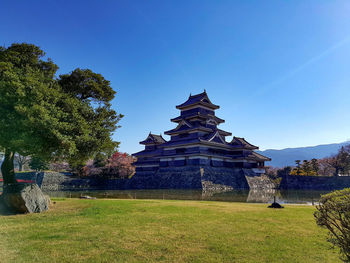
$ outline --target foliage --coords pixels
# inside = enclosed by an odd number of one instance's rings
[[[339,191],[336,191],[322,196],[320,200],[320,205],[316,207],[318,208],[314,215],[316,219],[317,224],[328,229],[330,232],[329,237],[329,241],[334,245],[340,248],[342,256],[342,260],[345,262],[350,262],[350,188]]]
[[[307,174],[300,168],[293,168],[291,172],[290,171],[290,175],[304,176]]]
[[[314,158],[310,160],[303,160],[302,163],[300,159],[295,161],[296,164],[294,168],[288,166],[280,169],[271,167],[268,167],[267,171],[267,175],[274,177],[281,177],[287,175],[310,176],[331,176],[346,175],[350,175],[350,144],[348,144],[339,149],[338,153],[332,156],[320,159]]]
[[[287,166],[281,169],[278,169],[277,174],[278,177],[287,176],[285,175],[290,175],[290,174],[292,170],[293,169],[289,166]]]
[[[17,154],[16,154],[14,158],[15,161],[18,165],[18,171],[23,171],[25,165],[26,166],[30,161],[30,157],[28,156],[24,156]]]
[[[271,177],[276,177],[277,175],[278,168],[270,166],[265,166],[265,174],[270,177],[273,178]]]
[[[89,160],[87,164],[84,168],[84,174],[87,176],[97,176],[107,178],[127,178],[132,176],[135,172],[135,167],[131,164],[134,162],[134,158],[126,153],[116,152],[110,157],[106,160],[104,166],[96,165],[96,160]]]
[[[68,163],[66,162],[52,162],[54,163],[50,163],[49,169],[52,171],[60,172],[64,172],[71,171],[71,169]]]
[[[301,161],[299,160],[297,160],[295,161],[296,165],[296,175],[301,175]]]
[[[44,53],[38,46],[22,43],[24,44],[12,44],[9,48],[0,48],[0,147],[5,148],[5,160],[1,168],[3,173],[5,183],[15,183],[13,164],[14,152],[27,156],[34,156],[46,161],[51,160],[66,160],[71,166],[78,169],[83,166],[86,161],[97,153],[116,148],[118,143],[111,141],[111,135],[117,127],[117,123],[123,116],[111,109],[111,102],[115,93],[111,87],[109,81],[105,80],[102,75],[95,73],[88,69],[77,69],[69,74],[60,75],[58,80],[55,75],[58,66],[49,59],[43,61]]]
[[[131,164],[135,161],[134,158],[126,153],[115,152],[112,156],[113,157],[109,158],[107,164],[102,172],[106,175],[113,176],[119,178],[127,178],[132,176],[135,172],[135,167]]]
[[[314,157],[311,161],[310,166],[311,164],[311,170],[315,172],[316,176],[318,174],[320,169],[319,167],[319,163],[317,159],[315,158]]]
[[[48,170],[49,168],[49,163],[44,160],[37,157],[32,157],[29,163],[29,167],[34,170],[39,171]]]
[[[317,176],[317,173],[319,169],[319,167],[317,159],[312,159],[311,161],[305,160],[303,160],[302,164],[300,160],[296,160],[296,167],[292,169],[289,166],[288,170],[290,169],[289,175],[308,176]]]
[[[318,160],[319,166],[319,174],[322,176],[334,176],[336,172],[332,164],[333,160],[330,160],[334,158],[335,157],[326,157]]]
[[[278,188],[280,185],[282,178],[278,174],[279,169],[275,167],[270,166],[266,166],[265,169],[265,175],[269,177],[269,178],[272,182],[274,184],[275,188]]]
[[[350,143],[349,145],[343,146],[336,155],[335,155],[318,160],[319,165],[320,169],[320,174],[327,176],[332,176],[330,175],[338,176],[339,174],[344,175],[349,175],[350,173]]]
[[[100,168],[98,167],[103,167],[107,164],[108,160],[108,158],[105,154],[101,153],[97,153],[95,156],[94,160],[93,158],[93,163],[94,167]]]
[[[312,165],[311,167],[311,162],[307,161],[309,160],[304,160],[302,165],[302,169],[304,172],[306,176],[316,175],[316,172],[314,171]]]

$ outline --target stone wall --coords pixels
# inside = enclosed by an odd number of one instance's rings
[[[260,175],[262,176],[246,176],[247,181],[250,189],[272,189],[276,188],[275,184],[273,182],[270,178],[265,175]]]
[[[234,189],[249,189],[249,186],[246,177],[247,173],[246,173],[245,169],[239,168],[234,168],[216,167],[212,167],[208,166],[210,167],[204,167],[203,169],[203,173],[202,180],[209,181],[213,183],[214,184],[223,185],[231,187]]]
[[[158,171],[154,172],[137,172],[130,180],[127,184],[125,188],[132,189],[201,189],[201,177],[200,170],[199,166],[182,166],[180,167],[160,167]]]
[[[117,179],[81,178],[72,176],[70,173],[46,172],[40,172],[20,173],[16,175],[18,179],[30,180],[34,181],[40,186],[42,190],[47,192],[56,191],[93,190],[113,190],[136,189],[198,189],[212,191],[226,191],[235,189],[264,188],[273,188],[270,182],[264,177],[259,177],[248,169],[205,166],[203,167],[192,165],[194,166],[166,167],[161,167],[157,172],[147,171],[139,171],[130,179]]]
[[[288,189],[319,190],[335,190],[342,189],[350,187],[350,176],[333,177],[311,176],[293,176],[289,175],[283,177],[280,185],[280,189]]]
[[[249,169],[206,166],[201,167],[197,165],[190,166],[186,166],[174,167],[160,167],[157,172],[141,171],[137,172],[131,180],[127,183],[126,188],[131,189],[205,189],[207,188],[211,190],[230,189],[247,189],[252,188],[271,189],[276,186],[265,176],[262,177],[257,175]]]
[[[48,172],[30,172],[26,173],[20,173],[16,174],[16,179],[29,180],[36,182],[43,191],[51,192],[52,191],[64,191],[87,190],[109,190],[124,189],[128,180],[126,179],[112,179],[106,180],[98,178],[83,178],[75,177],[70,173]]]

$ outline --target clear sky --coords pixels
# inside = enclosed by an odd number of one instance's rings
[[[113,104],[113,108],[125,116],[113,138],[121,142],[120,150],[130,153],[143,149],[138,142],[146,137],[150,131],[159,134],[176,126],[169,120],[179,115],[174,106],[185,101],[189,95],[199,93],[206,89],[212,102],[221,106],[216,114],[227,121],[219,127],[258,145],[261,149],[305,146],[346,141],[350,138],[350,1],[324,1],[320,0],[298,1],[250,1],[176,0],[82,1],[44,0],[27,1],[0,0],[0,44],[7,46],[14,42],[33,43],[41,47],[54,62],[60,66],[59,73],[67,73],[77,67],[90,69],[101,74],[110,81],[117,94]]]

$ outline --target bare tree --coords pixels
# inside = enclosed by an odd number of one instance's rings
[[[23,171],[23,169],[24,165],[29,163],[30,159],[30,157],[28,156],[24,156],[17,154],[15,156],[15,162],[17,162],[19,167],[19,169],[18,167],[19,171]]]

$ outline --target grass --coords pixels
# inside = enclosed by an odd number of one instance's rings
[[[12,216],[0,216],[0,262],[170,262],[333,262],[339,262],[337,250],[331,249],[326,240],[326,231],[316,225],[313,216],[314,208],[310,206],[287,205],[285,209],[268,209],[265,204],[228,203],[220,202],[150,200],[96,200],[56,199],[50,211],[44,213]]]

